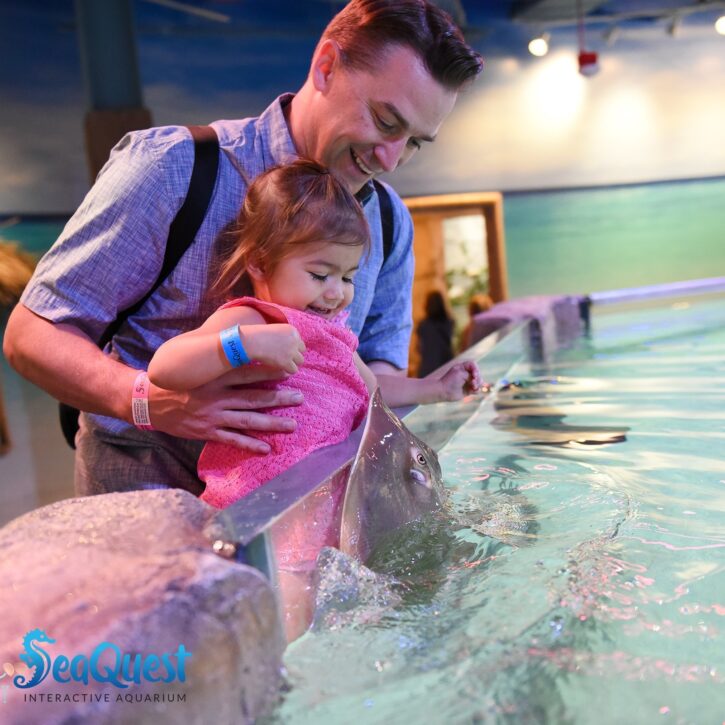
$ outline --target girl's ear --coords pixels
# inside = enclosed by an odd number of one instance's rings
[[[249,275],[254,281],[259,282],[264,281],[265,277],[261,268],[255,263],[250,262],[247,266],[247,271]]]

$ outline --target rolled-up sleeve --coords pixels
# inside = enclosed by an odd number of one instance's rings
[[[374,296],[360,336],[359,354],[365,362],[377,360],[388,362],[400,369],[407,369],[410,338],[412,330],[412,286],[415,266],[413,251],[413,225],[409,212],[396,193],[390,190],[393,212],[394,241],[389,257],[384,263],[376,281]]]
[[[97,341],[118,312],[131,306],[151,288],[161,268],[169,226],[183,200],[193,162],[193,145],[170,126],[167,137],[160,133],[150,144],[142,131],[128,134],[118,144],[81,205],[66,226],[58,240],[40,262],[21,299],[23,304],[37,314],[55,323],[71,323]]]

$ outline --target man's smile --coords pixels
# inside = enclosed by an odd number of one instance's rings
[[[351,148],[350,151],[353,160],[356,165],[361,172],[367,176],[373,176],[375,172],[366,166],[356,152]]]

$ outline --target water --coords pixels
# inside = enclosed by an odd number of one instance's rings
[[[0,241],[12,241],[19,242],[24,250],[36,255],[39,257],[47,251],[62,231],[67,219],[58,217],[46,218],[32,218],[10,217],[0,221]]]
[[[721,723],[725,709],[725,649],[720,631],[725,621],[725,463],[725,301],[721,299],[596,315],[592,335],[544,367],[519,360],[506,376],[517,384],[486,401],[441,451],[440,459],[454,509],[470,508],[472,498],[485,506],[492,496],[521,496],[529,502],[533,525],[530,540],[516,547],[501,543],[452,516],[446,531],[411,532],[387,558],[389,571],[397,569],[404,590],[403,603],[339,627],[306,634],[289,648],[286,659],[291,688],[272,719],[279,723],[407,723],[413,721],[483,723]],[[623,432],[614,444],[592,441],[592,433],[605,428]],[[558,437],[541,445],[542,429],[558,420]]]
[[[580,190],[505,195],[504,204],[507,256],[511,296],[538,294],[583,294],[598,291],[725,275],[725,178]]]

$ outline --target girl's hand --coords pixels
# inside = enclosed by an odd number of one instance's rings
[[[451,367],[440,377],[439,382],[441,389],[441,400],[448,401],[453,401],[462,399],[467,394],[478,392],[482,386],[482,381],[478,367],[475,362],[471,360],[467,360],[456,364]]]
[[[305,346],[296,328],[288,324],[277,323],[264,325],[243,327],[241,334],[244,347],[250,359],[284,371],[290,374],[296,373],[303,360],[303,354]]]

